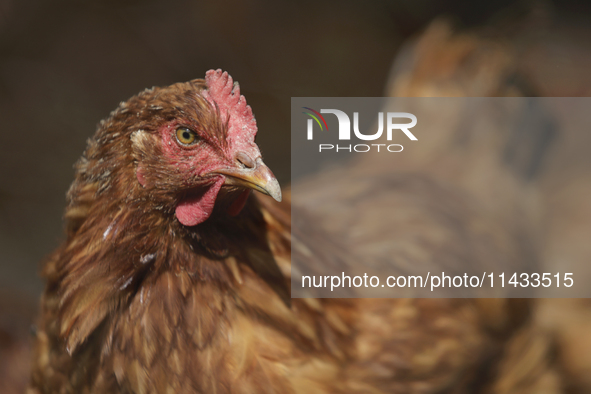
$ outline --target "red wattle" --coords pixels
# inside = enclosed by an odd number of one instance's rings
[[[224,178],[219,178],[203,195],[196,197],[189,197],[181,201],[177,206],[175,212],[176,216],[180,223],[186,226],[194,226],[203,222],[211,215],[214,207],[216,198],[219,191],[224,182]]]
[[[244,207],[248,198],[250,194],[250,190],[244,190],[240,195],[230,206],[227,212],[231,216],[235,216],[239,214]]]

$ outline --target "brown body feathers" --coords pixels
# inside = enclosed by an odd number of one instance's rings
[[[561,392],[563,383],[552,360],[553,342],[533,325],[528,300],[417,299],[290,299],[291,251],[313,255],[315,264],[321,263],[326,250],[334,250],[334,255],[371,252],[355,245],[339,245],[352,229],[337,221],[321,230],[312,218],[299,234],[291,235],[291,207],[289,193],[281,203],[260,195],[248,195],[249,187],[281,200],[275,178],[262,162],[253,138],[257,128],[252,113],[230,77],[220,71],[211,71],[207,79],[147,90],[120,105],[100,127],[76,167],[76,178],[68,194],[66,242],[48,259],[43,272],[48,284],[43,296],[29,393],[474,393]],[[383,194],[400,199],[424,219],[441,205],[429,203],[428,198],[447,198],[425,169],[417,165],[427,176],[398,174],[394,182],[399,189],[382,186]],[[329,196],[316,195],[307,214],[330,223]],[[533,258],[518,236],[498,247],[514,251],[515,259]],[[439,234],[427,231],[426,226],[414,230],[428,241]],[[489,212],[493,228],[509,218]],[[456,202],[452,204],[458,215],[469,215],[469,210]],[[380,178],[368,179],[361,170],[357,176],[367,182],[379,182]],[[453,228],[446,234],[454,237],[467,229]]]

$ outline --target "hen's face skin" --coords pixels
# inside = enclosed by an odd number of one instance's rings
[[[267,194],[280,201],[281,193],[277,180],[262,160],[259,148],[254,142],[256,123],[238,88],[227,74],[217,71],[208,73],[207,90],[195,89],[193,84],[175,85],[176,92],[159,91],[144,103],[144,111],[155,112],[147,127],[131,133],[131,141],[137,163],[136,172],[137,181],[147,191],[159,190],[173,197],[175,214],[180,223],[186,226],[194,226],[208,219],[219,199],[224,200],[226,212],[231,215],[237,215],[245,204],[251,189]]]

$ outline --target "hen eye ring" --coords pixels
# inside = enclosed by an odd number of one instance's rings
[[[195,144],[198,140],[198,137],[196,133],[192,130],[186,127],[180,127],[176,129],[176,138],[178,142],[182,145],[187,146]]]

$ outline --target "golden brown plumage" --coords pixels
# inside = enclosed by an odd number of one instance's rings
[[[311,222],[304,233],[291,237],[290,200],[279,204],[266,197],[249,198],[238,216],[228,214],[245,189],[228,182],[218,192],[212,212],[202,202],[217,183],[220,168],[239,164],[232,156],[254,147],[239,138],[224,144],[219,139],[236,135],[230,120],[224,116],[224,104],[207,98],[213,89],[200,80],[144,92],[123,104],[102,123],[77,166],[77,175],[68,195],[67,240],[48,261],[43,270],[47,282],[37,336],[30,392],[102,393],[229,392],[259,393],[270,392],[366,393],[399,392],[465,392],[486,385],[492,374],[481,367],[500,354],[496,345],[524,316],[510,317],[511,304],[496,307],[504,322],[483,319],[483,303],[472,300],[387,300],[289,299],[290,255],[292,249],[315,255],[315,265],[324,258],[348,259],[338,244]],[[179,119],[199,132],[200,141],[189,156],[177,156],[166,137],[178,131]],[[206,219],[191,227],[180,222],[195,220],[176,209],[184,200],[197,205],[195,216],[206,214]],[[183,168],[184,158],[200,159]],[[272,189],[270,177],[260,184]],[[206,149],[208,156],[199,156]]]
[[[206,97],[207,83],[200,80],[147,91],[124,103],[101,125],[77,167],[76,179],[69,193],[66,214],[68,238],[44,267],[48,285],[43,298],[30,393],[165,393],[169,392],[264,393],[561,393],[567,385],[557,356],[558,344],[553,333],[537,324],[537,316],[531,301],[499,299],[290,299],[291,254],[312,264],[347,264],[352,255],[370,256],[377,251],[370,243],[355,242],[357,222],[333,203],[332,193],[356,193],[345,183],[336,184],[325,196],[314,188],[314,182],[332,181],[342,168],[309,180],[309,207],[291,207],[289,192],[279,204],[267,196],[251,195],[237,217],[228,215],[244,189],[235,185],[223,185],[207,218],[194,226],[184,226],[175,207],[194,196],[193,184],[211,191],[211,179],[183,178],[178,166],[171,165],[161,144],[161,125],[183,116],[211,137],[211,143],[232,160],[224,144],[231,132],[228,120]],[[522,201],[529,191],[519,177],[524,174],[519,164],[512,167],[492,166],[484,181],[479,179],[483,167],[473,166],[458,174],[459,162],[478,163],[499,160],[499,149],[482,150],[482,146],[501,147],[506,134],[466,147],[455,147],[455,155],[445,155],[434,142],[432,151],[439,165],[419,157],[395,174],[380,172],[375,157],[346,170],[351,178],[383,187],[374,199],[393,198],[406,209],[389,213],[394,221],[403,224],[409,211],[418,224],[398,245],[398,254],[417,258],[430,258],[438,252],[487,264],[492,253],[507,255],[507,264],[529,263],[537,258],[530,243],[532,215]],[[412,53],[415,65],[397,70],[390,86],[393,95],[487,95],[516,94],[518,88],[504,82],[513,69],[504,47],[465,36],[453,37],[442,24],[435,24]],[[453,147],[455,129],[449,129],[440,146]],[[441,212],[458,219],[452,227],[436,219]],[[303,221],[291,235],[291,209],[300,210],[293,218]],[[376,199],[359,208],[378,215]],[[379,229],[371,229],[367,238],[379,241]],[[466,230],[476,222],[483,231],[471,233]],[[207,163],[208,172],[224,161]],[[502,192],[485,185],[504,184]],[[367,168],[378,172],[367,178]],[[475,69],[461,71],[462,64]]]

